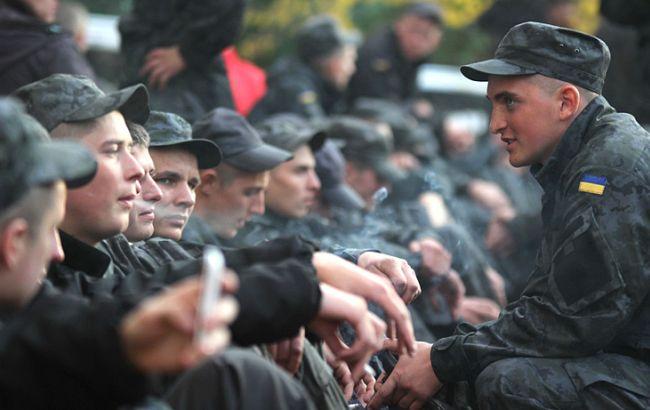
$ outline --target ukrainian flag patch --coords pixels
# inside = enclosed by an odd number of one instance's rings
[[[584,192],[593,194],[598,195],[603,195],[607,181],[606,177],[600,176],[596,176],[585,174],[581,179],[579,186],[579,192]]]

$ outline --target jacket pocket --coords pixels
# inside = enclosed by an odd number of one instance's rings
[[[595,218],[592,209],[588,208],[567,224],[568,233],[552,256],[549,288],[552,295],[557,301],[560,308],[570,314],[576,313],[624,285],[619,266],[609,244]]]
[[[650,366],[633,358],[616,354],[600,354],[570,361],[563,365],[581,397],[588,400],[590,389],[599,389],[605,392],[612,392],[616,390],[624,390],[645,398],[650,398]],[[596,388],[598,384],[602,385]]]

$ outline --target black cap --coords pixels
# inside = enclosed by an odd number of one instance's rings
[[[292,153],[302,145],[307,144],[315,152],[321,148],[326,138],[326,133],[322,130],[312,125],[305,119],[296,114],[288,113],[281,113],[270,116],[255,126],[264,141],[270,144]]]
[[[364,119],[383,122],[389,125],[393,133],[395,149],[411,153],[421,158],[431,158],[435,156],[436,150],[433,138],[433,134],[430,129],[419,124],[416,118],[414,117],[398,103],[388,100],[364,97],[356,100],[352,109],[351,114]]]
[[[345,144],[342,149],[343,154],[347,160],[366,166],[374,170],[378,176],[388,182],[394,183],[404,178],[406,174],[390,162],[390,155],[392,151],[392,145],[390,140],[382,135],[375,127],[374,125],[366,121],[352,117],[337,117],[332,120],[327,132],[329,139],[342,140]]]
[[[237,169],[253,173],[261,172],[273,169],[282,163],[292,158],[291,153],[263,142],[259,134],[248,122],[245,118],[233,110],[225,108],[218,108],[209,112],[194,124],[192,131],[193,138],[197,139],[201,138],[212,141],[222,149],[223,161]]]
[[[415,2],[406,6],[403,10],[402,15],[413,15],[430,21],[436,25],[442,26],[444,21],[441,9],[436,5],[432,3],[426,2]]]
[[[364,209],[364,201],[352,188],[345,183],[345,160],[339,149],[333,141],[327,140],[319,151],[315,153],[316,163],[316,171],[321,183],[321,196],[330,205],[342,208],[359,210]]]
[[[171,147],[184,149],[196,156],[199,169],[204,169],[216,167],[221,162],[222,156],[220,148],[213,141],[198,139],[192,139],[192,129],[189,123],[176,114],[164,112],[152,111],[147,122],[146,121],[145,127],[150,137],[150,148],[156,148]]]
[[[461,67],[462,74],[471,80],[480,81],[487,81],[489,75],[500,75],[509,76],[539,74],[567,82],[601,94],[610,60],[610,52],[606,44],[598,38],[578,31],[537,22],[527,22],[515,26],[509,30],[499,44],[495,54],[495,58],[467,65]]]
[[[309,62],[320,57],[327,57],[347,44],[358,44],[360,40],[359,36],[352,32],[343,30],[337,20],[328,15],[319,15],[310,18],[301,26],[296,35],[297,53],[302,60]]]
[[[65,181],[69,188],[75,188],[86,184],[94,177],[97,167],[96,161],[91,153],[78,142],[61,140],[51,141],[47,132],[35,119],[26,114],[20,104],[10,98],[0,98],[0,187],[0,211],[4,211],[16,203],[33,187],[44,186],[59,180]]]
[[[139,124],[144,124],[149,116],[148,93],[145,86],[141,84],[106,94],[90,79],[82,75],[54,74],[42,80],[23,86],[13,93],[24,102],[27,112],[34,117],[49,131],[62,123],[71,123],[95,119],[114,111],[119,111],[126,119]]]

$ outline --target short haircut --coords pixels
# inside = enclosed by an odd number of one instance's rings
[[[45,211],[53,201],[54,189],[54,184],[36,187],[32,188],[18,201],[0,215],[0,231],[3,231],[11,221],[20,218],[26,220],[28,224],[28,231],[31,237],[34,237],[41,227]]]
[[[133,142],[134,146],[140,146],[148,149],[150,142],[150,137],[144,126],[134,122],[126,120],[126,124],[129,131],[131,135]]]

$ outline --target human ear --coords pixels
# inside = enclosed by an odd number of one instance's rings
[[[558,91],[560,102],[560,110],[559,115],[561,120],[569,120],[573,118],[578,111],[581,102],[581,98],[579,90],[574,86],[570,84],[564,84]]]
[[[198,186],[198,190],[202,195],[207,196],[214,192],[219,181],[218,172],[214,169],[209,169],[201,171],[200,175],[201,181],[200,185]]]
[[[0,235],[0,263],[9,270],[15,269],[16,266],[28,248],[29,236],[29,227],[27,221],[21,218],[17,218],[10,221]]]

